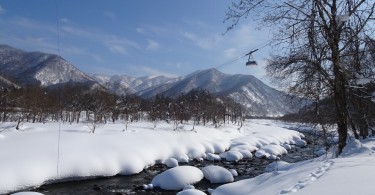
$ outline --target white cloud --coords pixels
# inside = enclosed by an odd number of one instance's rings
[[[188,32],[183,32],[182,35],[186,38],[191,41],[197,46],[203,49],[204,49],[208,50],[213,48],[217,45],[218,45],[222,38],[220,35],[216,34],[211,35],[207,37],[198,36],[192,33]]]
[[[146,48],[148,50],[158,50],[160,48],[160,44],[157,42],[153,40],[149,39],[147,40],[148,42],[148,44]]]
[[[234,58],[238,56],[238,52],[236,48],[228,48],[230,49],[226,49],[224,52],[225,57],[229,59],[230,59]]]
[[[116,18],[116,16],[113,12],[109,11],[105,11],[104,13],[103,11],[103,17],[104,15],[107,19],[108,18],[112,20],[115,20]]]
[[[99,42],[107,47],[112,53],[117,54],[125,55],[128,54],[128,48],[132,48],[141,49],[141,48],[138,43],[134,42],[123,37],[118,36],[101,32],[95,29],[93,29],[89,30],[66,25],[62,27],[63,31],[72,35],[79,36],[83,38],[90,39],[94,41]]]
[[[60,18],[60,22],[67,23],[70,21],[66,18],[64,17],[62,18]]]
[[[144,30],[145,32],[144,28],[136,28],[136,32],[141,33],[139,34],[144,34]]]
[[[127,54],[126,50],[123,46],[114,44],[109,44],[107,45],[112,53],[118,54],[122,54],[126,55]]]
[[[4,14],[6,11],[0,4],[0,14]]]
[[[166,72],[160,71],[160,69],[155,69],[150,67],[146,67],[144,66],[139,69],[148,75],[153,76],[159,76],[163,75],[162,76],[170,77],[174,78],[172,77],[178,77],[175,74]]]

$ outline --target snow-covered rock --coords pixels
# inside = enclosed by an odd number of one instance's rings
[[[221,157],[220,156],[216,154],[209,153],[206,155],[206,159],[209,161],[220,161],[221,159]]]
[[[179,166],[167,170],[154,177],[151,183],[155,187],[159,187],[166,190],[180,190],[184,188],[184,186],[196,183],[203,179],[204,176],[201,170],[195,167],[191,166]]]
[[[253,156],[251,152],[247,150],[239,150],[239,151],[242,155],[244,160],[245,159],[251,159]]]
[[[165,164],[168,168],[172,168],[178,166],[179,165],[177,160],[174,158],[169,158],[164,162]]]
[[[226,161],[238,161],[242,159],[243,159],[243,155],[240,152],[236,151],[228,151],[224,153],[221,156],[223,159],[224,157]]]
[[[279,145],[275,145],[271,144],[272,145],[268,145],[261,147],[257,152],[256,150],[255,156],[259,158],[276,159],[274,156],[280,156],[284,154],[287,154],[287,150],[283,147]]]
[[[233,176],[233,177],[237,177],[238,176],[238,172],[234,169],[229,169],[229,170]]]
[[[177,193],[177,195],[205,195],[207,194],[202,191],[195,189],[186,189],[188,190],[184,190],[182,191]]]
[[[225,183],[232,182],[234,181],[233,174],[228,170],[222,167],[218,166],[211,165],[209,166],[203,167],[202,170],[204,177],[212,183]]]

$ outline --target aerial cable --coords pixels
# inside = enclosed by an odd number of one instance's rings
[[[58,0],[55,0],[56,12],[56,21],[57,39],[57,58],[59,65],[60,63],[60,59],[59,61],[60,55],[60,36],[59,19]],[[61,130],[61,121],[62,119],[59,115],[58,117],[59,124],[58,128],[58,132],[57,149],[57,156],[56,175],[56,179],[58,179],[59,175],[60,154],[60,148]],[[59,88],[58,86],[59,93],[58,91],[59,97],[58,99],[59,103],[59,114],[61,114],[61,82],[59,77],[59,84],[58,82]]]

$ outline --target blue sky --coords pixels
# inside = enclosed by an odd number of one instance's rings
[[[223,23],[227,9],[231,2],[227,0],[192,0],[186,1],[168,0],[58,0],[0,0],[0,44],[6,44],[27,51],[40,51],[52,53],[57,53],[57,38],[59,33],[60,55],[81,70],[89,74],[98,74],[141,76],[149,76],[162,75],[173,77],[184,75],[200,70],[218,67],[268,42],[270,37],[268,31],[255,29],[260,25],[248,19],[243,21],[233,30],[223,35],[228,24]],[[245,67],[246,58],[230,63],[218,70],[231,74],[251,74],[263,80],[265,58],[269,55],[268,48],[266,47],[253,54],[260,65],[256,67]],[[57,14],[59,19],[59,32],[57,28]],[[58,6],[58,12],[56,12],[56,1]]]

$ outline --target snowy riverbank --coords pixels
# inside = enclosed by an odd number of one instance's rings
[[[160,123],[154,128],[154,124],[145,122],[130,124],[127,131],[123,132],[124,124],[107,124],[98,127],[95,134],[88,133],[90,128],[83,124],[61,124],[60,149],[59,157],[57,150],[59,123],[33,124],[25,123],[20,131],[16,131],[12,123],[1,123],[0,147],[4,148],[0,152],[0,194],[40,185],[53,181],[58,181],[76,179],[88,177],[109,176],[120,174],[127,175],[139,173],[145,168],[158,162],[166,163],[167,159],[173,158],[181,162],[185,162],[190,159],[205,158],[231,150],[235,157],[228,155],[229,160],[239,160],[255,150],[256,155],[273,158],[286,152],[285,148],[289,148],[291,144],[305,144],[300,133],[282,128],[263,124],[248,122],[239,130],[237,125],[224,125],[218,128],[207,126],[196,126],[193,131],[191,125],[183,125],[176,131],[172,131],[172,124]]]
[[[371,138],[362,142],[357,140],[353,140],[349,143],[340,157],[336,158],[331,158],[324,156],[315,159],[287,165],[280,166],[274,171],[266,173],[251,179],[244,180],[229,184],[223,185],[213,191],[213,195],[225,195],[229,194],[233,195],[256,194],[274,194],[278,195],[291,193],[294,195],[308,195],[312,194],[329,195],[333,194],[342,195],[350,195],[354,194],[369,195],[374,194],[375,188],[373,184],[375,172],[375,140]]]

